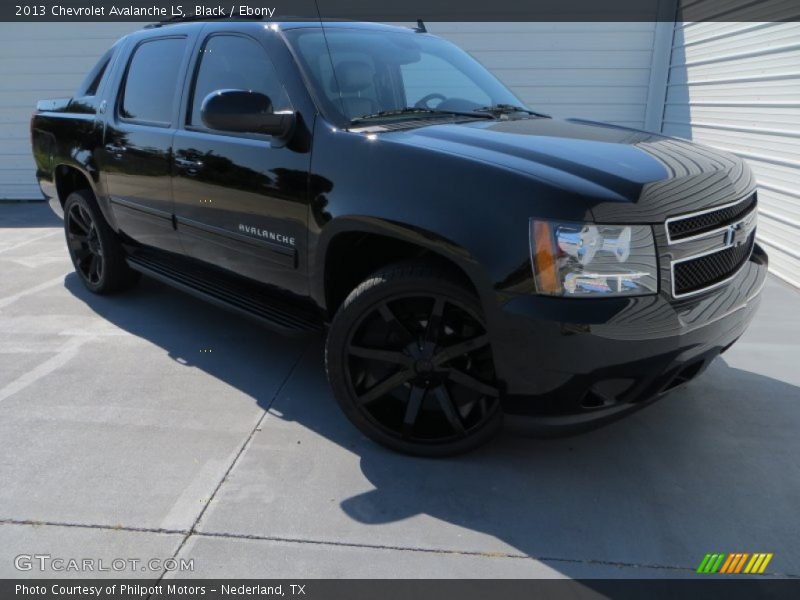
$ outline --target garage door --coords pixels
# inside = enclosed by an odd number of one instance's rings
[[[0,199],[36,199],[42,196],[35,181],[33,163],[30,151],[29,120],[37,99],[71,96],[85,75],[98,59],[121,35],[140,28],[143,24],[131,23],[5,23],[0,23],[0,83]]]
[[[649,117],[648,102],[656,23],[430,23],[429,31],[450,39],[473,54],[492,70],[526,102],[537,109],[559,116],[574,116],[607,121],[637,127],[645,126]],[[40,198],[29,150],[29,120],[36,99],[70,96],[99,56],[121,35],[140,28],[142,23],[1,23],[0,28],[0,71],[5,75],[0,81],[0,198],[23,199]]]
[[[759,240],[769,252],[771,271],[794,285],[800,286],[800,23],[686,23],[675,27],[663,125],[663,132],[729,150],[748,160],[754,171],[759,185]]]

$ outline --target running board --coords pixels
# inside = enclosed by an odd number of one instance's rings
[[[307,335],[321,332],[324,328],[321,318],[312,310],[298,308],[284,298],[280,298],[255,284],[251,285],[233,276],[219,273],[206,272],[202,269],[175,264],[170,261],[151,256],[133,255],[126,258],[129,266],[136,271],[218,306],[254,319],[269,328],[288,335]]]

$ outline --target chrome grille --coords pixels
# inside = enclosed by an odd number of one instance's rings
[[[680,298],[708,291],[731,280],[748,261],[754,247],[757,215],[757,200],[755,193],[737,202],[667,219],[665,225],[667,237],[673,298]]]
[[[756,195],[754,194],[743,201],[705,212],[697,213],[692,216],[668,220],[667,224],[669,240],[676,241],[714,230],[737,221],[756,206]]]
[[[723,250],[675,264],[673,268],[674,288],[677,296],[684,295],[704,289],[724,281],[735,275],[748,259],[752,251],[756,232],[752,232],[745,243],[739,246],[731,246]]]

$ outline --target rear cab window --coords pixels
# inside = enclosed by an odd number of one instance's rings
[[[146,124],[167,127],[172,126],[176,94],[180,86],[181,69],[187,45],[187,37],[171,37],[144,40],[133,50],[122,85],[118,106],[118,114],[121,119]]]

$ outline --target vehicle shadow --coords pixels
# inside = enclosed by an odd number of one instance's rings
[[[290,358],[280,361],[283,367],[300,357],[308,341],[283,337],[266,329],[246,318],[221,309],[144,276],[134,288],[123,293],[106,296],[100,296],[90,293],[81,282],[76,273],[70,272],[65,278],[64,285],[67,290],[105,320],[133,335],[155,344],[167,352],[168,356],[188,368],[196,368],[248,395],[262,408],[267,409],[273,400],[275,385],[285,377],[285,373],[277,371],[282,367],[272,366],[278,353]]]
[[[332,520],[369,527],[377,545],[408,544],[423,548],[433,537],[426,530],[432,519],[456,526],[461,552],[534,557],[568,577],[615,576],[625,577],[648,576],[690,576],[706,552],[774,552],[770,572],[800,574],[800,527],[795,517],[800,501],[800,402],[800,389],[789,383],[729,366],[723,358],[715,361],[704,375],[690,385],[627,418],[578,436],[545,440],[507,434],[469,455],[439,460],[418,459],[392,453],[368,441],[345,420],[330,393],[323,370],[322,340],[315,338],[303,343],[306,352],[278,398],[262,390],[265,365],[259,358],[262,346],[283,344],[302,352],[302,346],[146,278],[132,293],[112,298],[98,297],[86,292],[73,273],[64,280],[67,289],[106,320],[163,348],[171,356],[251,396],[275,418],[298,423],[322,448],[303,448],[323,454],[301,460],[319,461],[331,444],[346,454],[356,453],[361,474],[357,486],[350,485],[354,475],[332,474],[324,499],[309,496],[296,511],[312,516],[334,496],[341,510]],[[189,359],[190,350],[211,341],[226,360]],[[268,477],[263,465],[235,485],[255,485],[249,478]],[[398,529],[385,527],[404,521],[403,540],[394,541]],[[281,513],[282,505],[266,507],[263,514]],[[364,478],[371,490],[353,495],[352,489],[365,489]]]
[[[620,577],[691,577],[706,552],[775,552],[771,572],[800,574],[800,529],[794,516],[800,497],[800,442],[796,433],[800,424],[800,387],[730,366],[718,358],[701,378],[631,416],[573,437],[538,439],[507,433],[487,446],[468,455],[442,460],[423,460],[394,454],[357,437],[331,400],[320,368],[301,388],[307,392],[276,403],[283,419],[295,421],[359,454],[362,473],[374,489],[344,499],[340,507],[353,521],[378,528],[425,515],[496,539],[488,543],[480,536],[460,534],[475,550],[536,557],[568,577],[614,576],[616,566]],[[321,362],[321,350],[316,349],[317,358],[308,363]]]

